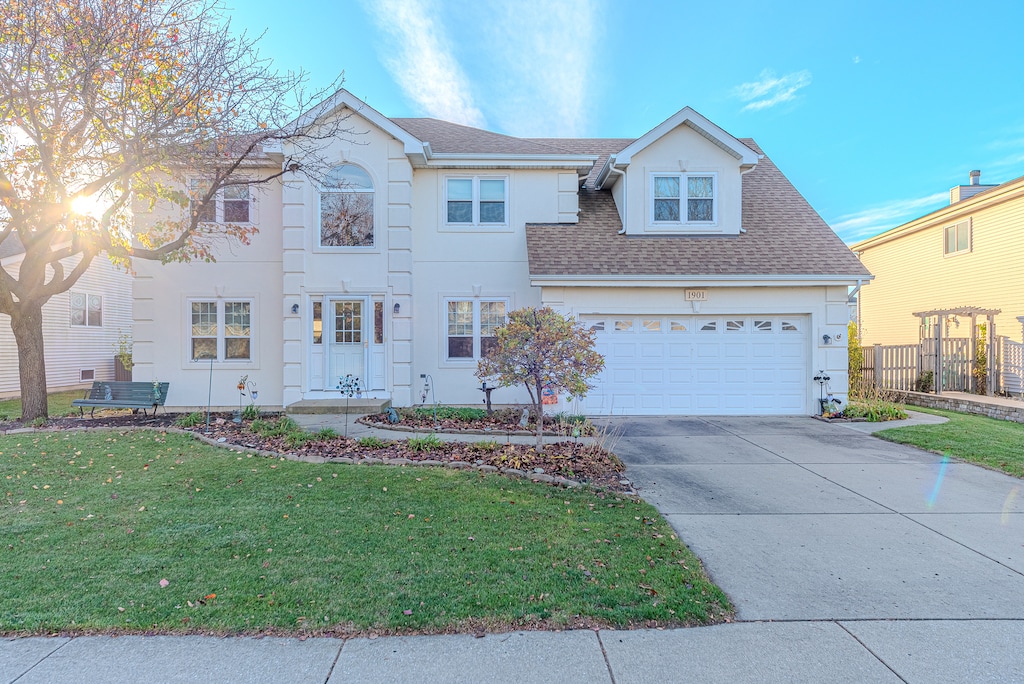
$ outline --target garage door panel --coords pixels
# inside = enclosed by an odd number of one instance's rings
[[[779,414],[804,412],[809,399],[807,362],[808,326],[804,317],[755,315],[700,319],[688,319],[681,316],[627,315],[593,317],[606,322],[604,329],[596,328],[597,350],[605,355],[606,367],[584,402],[585,411],[597,414]]]
[[[665,383],[665,372],[660,368],[655,369],[651,368],[646,369],[641,369],[641,381],[645,386],[654,384],[661,385]]]

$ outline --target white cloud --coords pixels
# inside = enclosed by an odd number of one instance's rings
[[[794,99],[796,92],[810,84],[812,80],[811,71],[803,70],[777,77],[774,71],[770,69],[764,69],[760,75],[759,80],[741,84],[733,89],[734,96],[747,103],[743,108],[744,111],[751,110],[755,111],[771,107]]]
[[[861,58],[859,55],[855,55],[852,59],[852,60],[854,64],[858,64],[861,62]]]
[[[896,200],[858,212],[841,216],[829,223],[832,228],[845,242],[852,243],[888,230],[936,209],[949,200],[949,192],[940,192],[924,197],[912,199]]]
[[[502,129],[513,135],[537,137],[577,137],[585,134],[587,107],[592,101],[589,91],[594,71],[593,47],[598,41],[598,17],[603,9],[600,3],[584,0],[553,2],[549,0],[519,0],[505,3],[504,16],[491,18],[489,55],[492,79],[488,84],[493,90],[487,100],[499,103],[492,117],[499,120]]]
[[[449,46],[443,27],[431,17],[439,15],[439,10],[427,0],[366,0],[364,6],[380,28],[391,36],[389,53],[385,59],[385,65],[403,90],[426,115],[476,127],[483,127],[487,124],[482,113],[474,104],[468,79]]]

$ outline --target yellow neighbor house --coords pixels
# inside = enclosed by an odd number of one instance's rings
[[[900,345],[917,343],[922,335],[922,319],[913,315],[918,312],[980,309],[1001,311],[994,317],[995,333],[1018,341],[1021,337],[1021,322],[1017,317],[1024,317],[1024,176],[999,185],[980,185],[980,171],[971,171],[969,185],[956,186],[950,190],[950,205],[851,246],[875,279],[859,292],[859,321],[862,344]],[[969,325],[960,317],[950,315],[943,336],[970,337]],[[981,316],[977,323],[984,323],[987,317]]]

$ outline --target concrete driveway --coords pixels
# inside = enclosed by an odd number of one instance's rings
[[[1024,637],[1024,485],[1021,480],[909,447],[891,444],[842,424],[829,424],[806,417],[612,418],[620,438],[615,448],[643,497],[656,506],[704,562],[710,576],[733,598],[739,621],[803,621],[835,623],[894,671],[917,681],[934,680],[910,665],[927,663],[942,680],[976,681],[987,671],[1001,681],[1024,681],[1024,654],[1018,648]],[[962,669],[974,662],[985,664],[981,671]]]

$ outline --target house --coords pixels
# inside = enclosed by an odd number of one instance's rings
[[[1017,317],[1024,315],[1024,176],[999,185],[981,185],[979,171],[970,172],[970,184],[952,187],[949,205],[851,246],[876,279],[860,292],[859,315],[861,339],[864,344],[913,344],[934,332],[921,327],[935,324],[935,317],[917,317],[913,314],[934,311],[999,311],[992,318],[995,328],[986,333],[1017,338],[1021,330]],[[947,315],[945,337],[971,338],[966,315]],[[978,322],[987,322],[987,315],[977,317]]]
[[[510,309],[544,304],[576,317],[595,332],[607,366],[586,400],[564,397],[552,409],[597,414],[796,414],[816,411],[819,386],[811,379],[819,369],[829,371],[835,395],[846,390],[848,291],[871,276],[753,141],[737,139],[687,106],[638,139],[533,139],[510,137],[433,118],[387,118],[342,89],[328,103],[360,136],[326,143],[321,154],[335,165],[328,177],[315,183],[291,163],[288,149],[268,150],[266,174],[285,172],[280,181],[246,197],[223,197],[217,213],[259,225],[251,246],[221,249],[214,264],[136,264],[134,320],[136,379],[170,381],[169,407],[236,406],[240,377],[256,382],[261,406],[286,407],[305,399],[338,397],[341,377],[358,377],[364,396],[387,398],[400,407],[425,402],[477,405],[483,398],[473,371]],[[494,393],[495,403],[524,402],[523,388],[503,388]]]
[[[96,258],[72,289],[53,296],[43,307],[44,350],[48,390],[69,389],[89,384],[94,380],[115,380],[115,348],[122,333],[130,339],[132,322],[131,278],[125,271],[117,268],[102,255]],[[8,315],[0,314],[0,396],[17,396],[20,392],[18,352]],[[14,235],[0,243],[0,266],[9,274],[16,275],[24,255],[24,248]],[[78,261],[64,259],[66,273]]]

